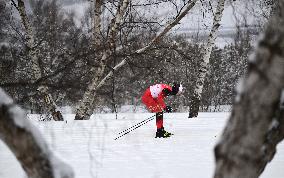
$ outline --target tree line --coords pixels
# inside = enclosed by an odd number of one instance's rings
[[[184,34],[170,34],[161,38],[157,35],[159,30],[163,29],[155,18],[140,17],[128,8],[123,21],[118,30],[116,42],[106,42],[103,36],[111,33],[103,30],[109,30],[109,28],[95,27],[93,17],[97,13],[93,12],[98,9],[98,16],[107,6],[114,8],[110,2],[89,7],[81,22],[81,28],[76,25],[73,12],[67,12],[56,0],[52,1],[30,1],[31,12],[26,9],[22,12],[22,18],[16,18],[21,4],[5,2],[1,4],[2,11],[1,20],[1,38],[3,42],[1,46],[1,86],[20,104],[33,113],[56,113],[56,107],[68,105],[76,108],[85,94],[98,67],[100,59],[103,55],[103,51],[109,48],[108,57],[103,75],[113,72],[112,77],[97,92],[96,98],[89,108],[92,110],[99,106],[106,106],[115,111],[117,107],[128,104],[135,105],[141,105],[140,98],[145,88],[155,83],[166,83],[181,82],[186,90],[182,99],[170,99],[177,111],[184,111],[190,105],[193,94],[199,68],[204,46],[198,38]],[[238,36],[232,37],[235,41],[222,48],[214,45],[212,50],[209,68],[204,84],[200,106],[204,110],[210,106],[231,105],[234,97],[234,87],[239,79],[244,73],[248,56],[251,49],[252,33],[248,30],[240,30]],[[126,61],[122,70],[113,69],[122,60]],[[137,4],[131,4],[130,8],[144,6]],[[158,40],[152,44],[148,44],[156,36]],[[148,45],[147,51],[138,51]],[[180,11],[184,9],[186,4],[182,4]],[[34,63],[29,56],[34,56]],[[119,47],[111,47],[107,45],[115,45]],[[23,22],[28,21],[28,26]],[[103,24],[100,20],[97,24]],[[30,34],[26,33],[30,29]],[[20,20],[26,18],[28,20]]]

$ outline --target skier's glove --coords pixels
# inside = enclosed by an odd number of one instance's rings
[[[173,110],[171,106],[166,106],[164,110],[166,112],[171,113]]]
[[[167,88],[163,89],[162,92],[163,92],[165,96],[170,96],[172,94],[171,90],[170,90]]]

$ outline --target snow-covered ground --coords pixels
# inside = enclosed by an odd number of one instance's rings
[[[153,115],[146,113],[123,113],[118,115],[118,119],[116,119],[114,114],[98,114],[87,121],[73,121],[74,115],[65,115],[66,122],[43,122],[35,121],[35,115],[29,115],[35,126],[39,128],[49,144],[50,148],[54,150],[56,154],[71,165],[74,169],[76,178],[109,178],[113,177],[126,178],[179,178],[183,177],[194,178],[211,178],[214,170],[214,160],[213,149],[215,144],[218,140],[228,117],[229,113],[200,113],[198,118],[192,119],[187,119],[187,113],[179,113],[165,114],[164,126],[170,132],[176,134],[170,138],[162,139],[154,138],[155,132],[155,122],[152,121],[123,137],[117,140],[113,140],[119,132]],[[0,141],[0,178],[24,178],[25,174],[13,155],[4,144]],[[284,162],[284,145],[283,143],[278,146],[278,152],[272,162],[268,165],[261,178],[284,178],[284,172],[283,168]]]

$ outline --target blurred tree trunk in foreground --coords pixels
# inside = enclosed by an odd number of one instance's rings
[[[73,170],[67,165],[54,156],[52,152],[49,149],[44,139],[40,134],[36,128],[27,120],[25,112],[15,104],[11,98],[7,96],[0,87],[0,139],[4,141],[11,150],[18,160],[29,178],[70,178],[74,177]]]
[[[284,86],[284,7],[284,0],[280,0],[276,7],[275,11],[271,17],[266,30],[256,49],[254,54],[249,62],[248,73],[237,89],[238,94],[229,120],[220,141],[215,147],[216,169],[214,178],[258,178],[265,168],[268,162],[272,160],[276,152],[276,145],[284,139],[284,114],[283,107],[280,106],[281,96]]]

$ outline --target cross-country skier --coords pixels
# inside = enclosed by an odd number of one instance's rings
[[[161,137],[165,138],[171,136],[172,134],[164,130],[163,123],[163,112],[172,112],[172,107],[170,106],[166,106],[165,102],[164,101],[165,97],[167,97],[171,95],[179,95],[182,91],[183,88],[181,84],[176,84],[176,83],[172,86],[165,84],[156,84],[147,88],[142,97],[142,101],[146,106],[150,112],[156,113],[156,124],[157,128],[156,137],[162,138]]]

